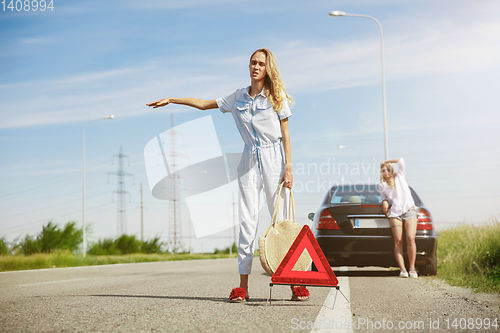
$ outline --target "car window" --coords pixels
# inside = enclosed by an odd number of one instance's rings
[[[380,193],[376,190],[370,188],[365,191],[361,191],[357,188],[338,188],[332,195],[330,203],[335,204],[380,204],[382,200],[381,199]]]

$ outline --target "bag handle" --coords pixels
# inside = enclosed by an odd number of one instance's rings
[[[272,224],[273,226],[277,222],[279,208],[279,204],[281,195],[281,191],[283,187],[284,183],[285,182],[282,182],[279,187],[276,202],[275,207],[272,218]],[[288,213],[288,217],[290,216],[290,212],[293,212],[293,220],[295,223],[295,211],[294,206],[293,193],[291,188],[289,188],[290,192],[290,196]]]

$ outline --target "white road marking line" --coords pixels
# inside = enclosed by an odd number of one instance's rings
[[[339,282],[340,290],[338,293],[336,288],[332,288],[325,301],[325,302],[316,319],[314,328],[310,332],[329,332],[331,331],[336,332],[353,333],[352,324],[352,315],[350,303],[350,296],[349,277],[337,276]],[[347,271],[347,267],[341,267],[339,271]],[[342,292],[349,301],[349,302],[344,298],[340,292]],[[337,294],[334,308],[333,305],[336,294]]]
[[[15,285],[19,287],[29,286],[33,286],[50,284],[59,283],[69,282],[85,280],[89,279],[87,278],[79,278],[77,279],[72,279],[64,280],[52,281],[42,282],[27,284]]]

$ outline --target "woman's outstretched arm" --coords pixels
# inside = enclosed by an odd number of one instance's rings
[[[192,107],[197,108],[201,110],[214,109],[219,108],[215,100],[207,100],[192,98],[166,98],[162,99],[146,104],[149,106],[155,108],[161,107],[165,106],[169,104],[177,104],[186,105]]]

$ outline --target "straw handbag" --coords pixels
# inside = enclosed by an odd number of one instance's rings
[[[295,211],[292,191],[290,188],[290,200],[288,215],[288,219],[293,211],[293,220],[287,220],[277,221],[281,191],[283,187],[283,182],[279,188],[272,220],[272,224],[266,229],[263,235],[259,239],[259,249],[261,265],[269,276],[272,276],[285,256],[302,228],[299,224],[295,222]],[[307,270],[310,265],[312,260],[306,250],[300,257],[292,270],[303,271]]]

